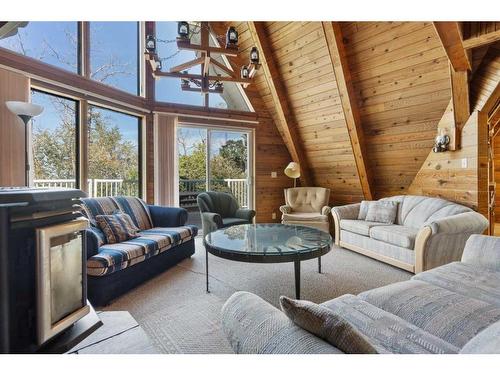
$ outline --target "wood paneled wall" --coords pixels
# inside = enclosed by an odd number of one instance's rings
[[[30,88],[29,79],[23,75],[0,68],[0,186],[25,186],[25,145],[24,141],[25,133],[24,125],[19,118],[10,112],[5,105],[5,101],[28,101],[30,96]]]
[[[500,137],[496,136],[493,141],[494,151],[494,176],[496,185],[495,200],[495,221],[500,223]]]

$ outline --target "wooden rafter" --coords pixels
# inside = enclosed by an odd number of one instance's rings
[[[466,39],[463,40],[463,45],[465,49],[470,49],[475,48],[493,43],[500,40],[500,30],[497,30],[492,32],[480,35],[480,36],[470,38]]]
[[[294,117],[291,110],[286,91],[271,49],[264,23],[262,22],[248,22],[248,28],[255,44],[259,50],[263,72],[269,87],[278,118],[277,125],[284,138],[285,143],[293,160],[301,165],[301,179],[307,187],[312,183],[309,171],[307,160],[303,151],[300,138],[297,131]]]
[[[455,71],[464,71],[471,70],[471,65],[466,51],[463,44],[460,26],[458,22],[434,22],[434,27],[440,39],[444,49]]]
[[[178,73],[184,70],[186,70],[194,66],[202,64],[205,60],[205,58],[204,57],[200,57],[187,62],[186,62],[170,68],[170,72],[173,72]]]
[[[327,42],[330,58],[332,63],[339,92],[345,119],[356,164],[358,174],[365,199],[372,200],[373,196],[371,188],[371,178],[367,164],[367,158],[363,131],[359,112],[355,98],[355,93],[352,82],[344,45],[340,24],[336,22],[323,22],[323,30],[325,38]]]

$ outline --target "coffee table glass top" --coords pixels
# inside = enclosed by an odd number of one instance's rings
[[[265,256],[273,256],[288,255],[308,253],[332,247],[332,238],[329,234],[318,229],[302,226],[278,224],[244,224],[218,230],[207,235],[205,239],[205,245],[212,249],[228,253]]]

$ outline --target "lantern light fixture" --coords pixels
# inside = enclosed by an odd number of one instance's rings
[[[226,34],[226,48],[236,48],[238,43],[238,33],[234,26],[230,26],[227,31]]]
[[[156,53],[156,40],[154,36],[152,35],[147,35],[146,38],[146,48],[149,53]]]
[[[161,71],[162,69],[162,61],[161,59],[157,59],[156,62],[156,69],[157,71]]]
[[[178,22],[178,33],[179,37],[185,39],[189,39],[189,34],[190,30],[189,23],[186,21],[182,21]]]
[[[252,47],[251,51],[250,52],[250,59],[251,63],[256,65],[259,64],[260,59],[259,55],[259,51],[258,51],[257,47]]]
[[[249,70],[248,66],[244,65],[243,67],[242,65],[241,72],[241,78],[245,79],[249,78]]]

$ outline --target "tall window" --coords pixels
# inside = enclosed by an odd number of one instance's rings
[[[34,186],[41,187],[76,187],[77,172],[76,141],[78,106],[76,101],[38,91],[32,90],[32,102],[44,107],[42,114],[32,120],[32,145]]]
[[[88,172],[89,196],[104,196],[125,195],[140,196],[140,126],[141,122],[140,118],[130,115],[90,105],[89,109],[88,136]]]
[[[0,39],[0,47],[6,48],[27,56],[40,60],[44,62],[70,71],[76,73],[78,72],[78,29],[77,22],[21,22],[17,30],[17,33],[13,32],[10,36]]]
[[[139,46],[138,42],[139,34],[139,22],[90,22],[90,46],[91,78],[95,80],[136,95],[140,93],[139,85],[140,80],[139,75]]]

